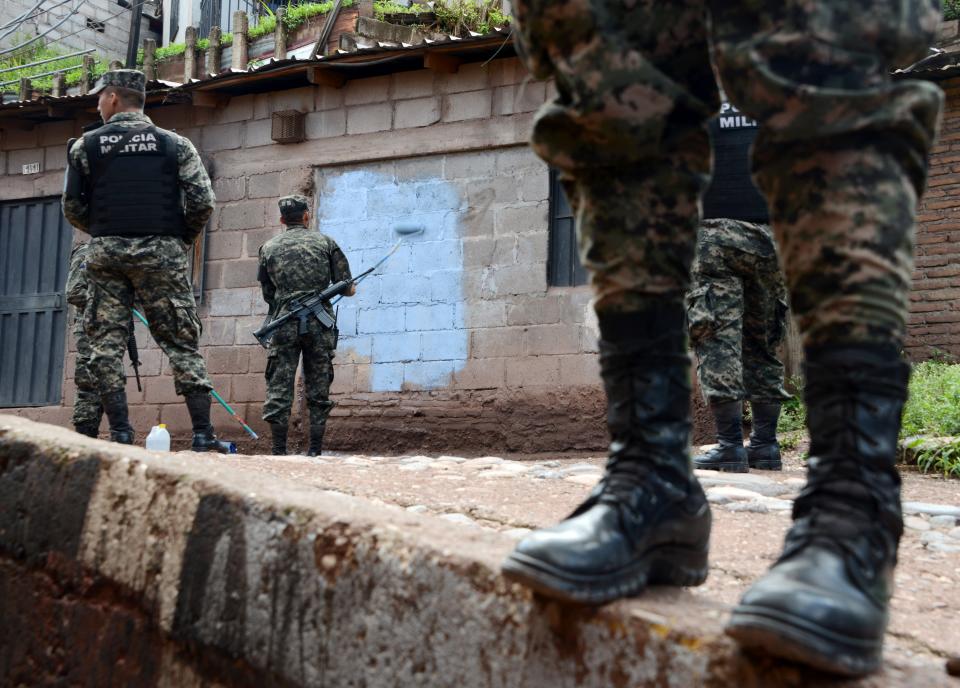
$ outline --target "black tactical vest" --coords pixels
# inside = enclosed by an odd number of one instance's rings
[[[757,133],[757,123],[725,102],[720,115],[710,123],[710,133],[714,157],[712,180],[703,199],[703,219],[722,218],[767,223],[769,215],[765,200],[754,185],[750,176],[749,150]]]
[[[91,236],[137,236],[154,235],[189,236],[184,220],[178,176],[177,141],[173,134],[151,125],[133,129],[108,123],[83,137],[90,169],[89,207],[90,211],[89,232]],[[119,150],[114,150],[127,134],[131,135]]]

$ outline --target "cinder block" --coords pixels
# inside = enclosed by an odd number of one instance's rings
[[[344,100],[344,90],[341,88],[337,88],[318,86],[315,93],[315,111],[322,111],[338,109],[342,108]]]
[[[226,107],[215,109],[212,114],[215,121],[221,123],[230,123],[250,120],[254,118],[254,95],[239,96],[232,97]]]
[[[507,306],[507,325],[541,325],[552,324],[561,322],[561,303],[559,297],[549,296],[541,297],[519,297]]]
[[[526,355],[537,356],[542,355],[579,353],[581,349],[580,344],[580,329],[578,325],[558,324],[554,325],[532,326],[525,329],[524,338],[525,343],[524,347]]]
[[[549,238],[547,230],[517,235],[517,244],[516,259],[518,263],[545,263],[548,258],[548,246]]]
[[[433,360],[450,360],[465,361],[468,356],[468,349],[469,333],[463,329],[452,329],[448,330],[424,332],[421,335],[420,350],[420,360],[428,361]]]
[[[523,351],[523,328],[515,328],[497,327],[493,328],[474,330],[471,335],[470,357],[478,359],[493,358],[505,358],[521,356]]]
[[[260,248],[271,238],[279,234],[283,231],[279,225],[276,227],[272,227],[265,229],[243,231],[242,235],[244,239],[244,254],[248,257],[258,257]],[[276,206],[269,203],[266,206],[266,214],[268,219]],[[279,218],[279,209],[277,209],[276,214]]]
[[[235,123],[216,125],[209,125],[203,128],[203,141],[202,150],[207,151],[214,151],[235,149],[240,148],[243,140],[243,122],[235,122]]]
[[[46,123],[37,127],[37,143],[41,146],[51,146],[56,145],[65,146],[68,139],[75,136],[76,128],[76,122],[72,120],[62,120],[64,121]],[[6,147],[6,140],[3,145]]]
[[[315,87],[309,86],[302,88],[271,92],[255,98],[254,107],[254,118],[259,119],[270,118],[273,112],[287,110],[296,110],[302,112],[312,112],[315,104]]]
[[[280,185],[281,181],[281,172],[274,172],[263,174],[251,175],[248,180],[248,197],[252,199],[261,198],[277,198],[282,195],[286,195]]]
[[[387,102],[390,98],[390,88],[391,76],[385,76],[350,80],[344,87],[344,104],[348,106]]]
[[[43,160],[42,169],[48,171],[65,169],[67,164],[67,151],[65,143],[64,145],[54,145],[45,148],[43,152]]]
[[[252,346],[238,347],[248,352],[249,362],[248,372],[261,374],[265,372],[267,359],[267,351],[262,347],[258,345]]]
[[[548,212],[549,206],[548,202],[539,202],[541,203],[506,207],[497,209],[495,219],[495,234],[499,236],[503,234],[513,235],[525,233],[548,231]]]
[[[412,246],[411,255],[411,269],[416,272],[425,273],[441,270],[459,269],[462,265],[461,242],[456,240],[451,241],[419,242]]]
[[[240,232],[214,232],[209,235],[207,239],[206,250],[206,259],[213,261],[239,258],[242,254],[243,236]]]
[[[452,304],[432,304],[428,305],[405,306],[405,326],[407,331],[441,330],[451,328],[454,320],[454,308]]]
[[[581,355],[559,356],[560,374],[561,383],[565,386],[596,386],[601,385],[599,359],[596,354],[579,354]]]
[[[428,275],[430,289],[429,300],[441,303],[459,303],[463,298],[463,291],[462,278],[463,274],[461,270],[450,270],[433,272]]]
[[[374,336],[359,336],[349,335],[345,336],[341,334],[340,341],[338,342],[337,355],[338,360],[351,363],[369,363],[372,359],[372,353]]]
[[[342,109],[328,110],[320,112],[310,113],[306,118],[305,128],[307,138],[311,140],[340,136],[346,134],[346,112],[343,108]]]
[[[3,148],[8,151],[26,149],[33,149],[39,147],[39,129],[35,126],[33,129],[27,130],[5,129],[3,137]]]
[[[211,292],[209,304],[209,312],[211,316],[249,316],[252,312],[252,305],[255,289],[222,289]]]
[[[481,360],[474,359],[468,360],[462,369],[456,370],[454,374],[453,386],[458,389],[499,389],[505,386],[506,366],[507,359],[486,358]]]
[[[368,384],[364,386],[373,392],[392,391],[398,391],[402,389],[404,377],[404,363],[381,363],[377,362],[369,366],[367,370],[369,379]]]
[[[374,334],[400,332],[404,332],[404,309],[399,307],[385,308],[362,308],[358,313],[357,330],[359,334]]]
[[[246,195],[246,177],[217,177],[212,180],[213,186],[217,201],[222,203],[231,201],[242,200]]]
[[[434,389],[446,387],[450,385],[455,366],[452,361],[417,361],[404,364],[404,387],[411,389]]]
[[[263,402],[266,395],[266,383],[265,379],[262,375],[246,374],[231,376],[232,399],[239,402]]]
[[[373,337],[373,361],[380,363],[385,362],[412,361],[420,359],[420,334],[416,332],[405,332],[394,334],[379,334]]]
[[[268,145],[274,145],[272,138],[272,123],[270,119],[259,119],[246,122],[245,135],[243,143],[245,148],[250,148]]]
[[[452,94],[468,91],[476,91],[487,88],[489,83],[489,67],[483,63],[462,64],[457,72],[452,74],[440,74],[437,78],[437,85],[441,93]]]
[[[257,280],[259,261],[255,259],[240,259],[229,261],[225,267],[222,278],[222,287],[228,289],[240,287],[257,287],[259,292],[259,284]],[[262,303],[262,300],[256,300],[256,303]],[[266,313],[265,306],[262,312]]]
[[[264,315],[263,313],[249,317],[237,318],[236,323],[235,344],[244,346],[259,345],[252,333],[262,325],[264,320]],[[259,290],[255,290],[257,293],[256,299],[259,299]]]
[[[519,294],[542,293],[546,291],[546,270],[545,265],[529,264],[518,264],[495,268],[490,279],[483,287],[482,296],[502,296]]]
[[[335,395],[350,394],[357,391],[355,383],[356,371],[357,366],[352,364],[335,364],[334,369],[334,378],[331,385],[330,391],[331,395]],[[337,415],[338,409],[335,407],[331,415]]]
[[[598,343],[599,333],[595,325],[580,325],[580,340],[581,338],[580,350],[583,352],[597,353],[599,349]]]
[[[555,386],[560,385],[559,362],[559,356],[538,356],[534,357],[524,357],[507,360],[506,381],[506,387],[522,387]]]
[[[494,176],[496,159],[494,152],[480,152],[476,153],[451,154],[444,157],[444,178],[449,179],[480,178],[489,178]]]
[[[541,171],[547,165],[534,154],[527,145],[517,147],[498,149],[495,154],[496,158],[496,167],[498,175],[522,177],[528,172]]]
[[[261,200],[254,201],[242,201],[225,205],[220,208],[219,223],[219,228],[224,231],[244,229],[257,229],[265,226],[265,202]]]
[[[7,154],[7,174],[11,176],[21,176],[23,173],[23,166],[35,163],[39,163],[41,168],[40,172],[44,172],[45,157],[44,148],[33,147],[29,149],[15,150],[10,150]],[[27,176],[35,178],[36,174]]]
[[[422,127],[430,125],[439,121],[441,114],[440,98],[436,97],[427,97],[410,100],[402,100],[394,103],[394,128],[398,129]]]
[[[455,320],[459,326],[470,328],[499,328],[506,325],[506,306],[504,302],[497,300],[470,300],[456,305]]]
[[[357,335],[357,307],[350,305],[344,305],[340,304],[338,308],[337,313],[337,326],[340,338]]]
[[[172,378],[168,377],[157,377],[148,384],[144,389],[144,402],[151,404],[169,404],[182,402],[182,398],[176,394]]]
[[[431,180],[443,178],[444,157],[437,155],[395,161],[396,177],[397,181],[402,182],[421,180]]]
[[[497,87],[519,83],[526,77],[529,73],[520,60],[514,57],[499,59],[494,60],[488,65],[489,83],[490,87]]]
[[[547,167],[544,165],[540,171],[531,170],[523,174],[517,182],[517,189],[520,200],[528,202],[548,201],[549,197],[549,172]]]
[[[444,97],[443,112],[443,121],[448,122],[462,121],[473,119],[488,118],[491,112],[492,104],[492,93],[486,90],[461,93],[455,93]]]
[[[380,277],[381,285],[381,302],[387,304],[412,303],[426,303],[431,301],[433,275],[406,272],[401,274],[385,274]]]
[[[494,116],[504,116],[535,111],[541,107],[546,99],[546,87],[544,82],[530,81],[525,83],[501,87],[494,89],[492,98],[493,102],[492,109]]]
[[[371,133],[389,130],[392,124],[392,105],[388,103],[381,103],[377,104],[364,105],[347,108],[347,135]]]
[[[415,71],[399,72],[392,75],[393,82],[392,91],[393,99],[398,100],[425,97],[436,94],[434,72],[428,69]]]

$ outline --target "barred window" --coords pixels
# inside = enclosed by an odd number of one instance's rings
[[[559,179],[559,174],[551,168],[550,175],[549,204],[549,235],[548,282],[549,286],[574,286],[586,284],[588,280],[587,274],[579,258],[573,213]]]

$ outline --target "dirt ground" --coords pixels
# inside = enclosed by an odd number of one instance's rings
[[[521,537],[526,530],[552,524],[569,513],[584,497],[598,478],[604,459],[596,455],[505,455],[500,457],[470,458],[447,456],[372,456],[337,454],[317,458],[253,456],[229,457],[240,465],[329,490],[341,492]],[[911,515],[902,542],[886,652],[901,662],[924,661],[960,654],[960,529],[960,517],[950,524],[929,515]],[[776,558],[790,522],[789,502],[802,486],[805,468],[801,458],[805,448],[801,445],[786,456],[785,469],[779,473],[752,471],[746,478],[704,472],[709,495],[713,488],[727,486],[756,490],[770,496],[746,503],[718,498],[713,506],[714,520],[710,577],[704,585],[691,591],[695,596],[723,605],[723,616],[749,586]],[[904,501],[957,507],[960,503],[960,482],[904,470]]]

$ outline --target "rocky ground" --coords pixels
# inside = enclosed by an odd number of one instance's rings
[[[569,513],[599,479],[604,459],[599,456],[493,456],[474,458],[451,456],[374,456],[329,454],[316,458],[301,456],[231,456],[228,461],[325,489],[354,495],[478,528],[497,530],[518,539],[531,529],[551,524]],[[887,652],[902,662],[946,657],[960,653],[960,599],[956,594],[960,580],[960,482],[906,471],[903,476],[906,529],[901,545]],[[714,508],[714,529],[709,580],[691,593],[723,605],[722,616],[778,555],[784,534],[790,522],[790,508],[804,482],[803,444],[786,456],[785,469],[780,473],[754,471],[743,475],[697,471]]]

